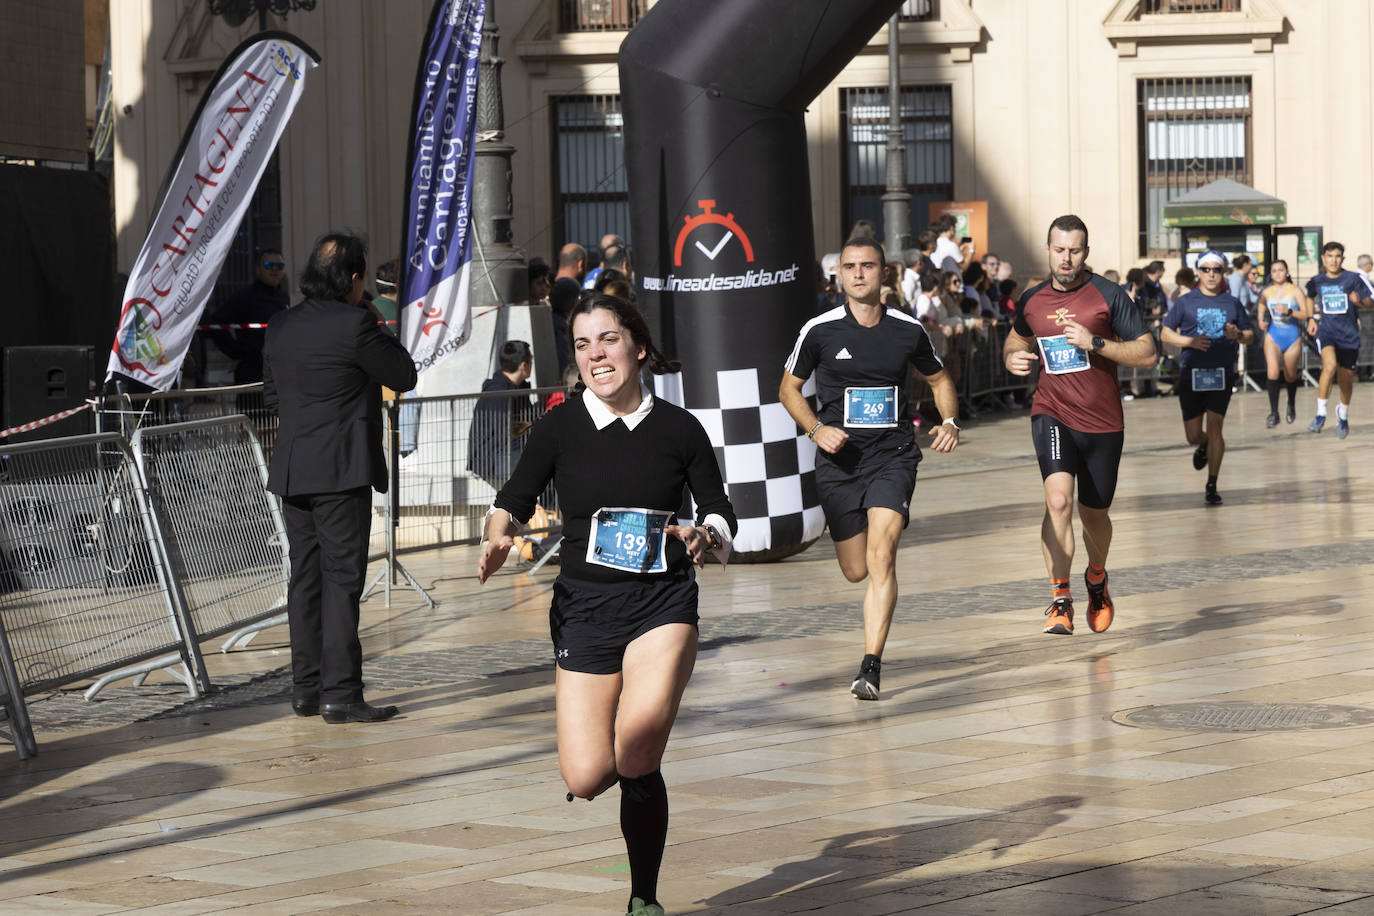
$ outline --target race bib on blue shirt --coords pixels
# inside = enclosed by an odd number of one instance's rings
[[[1321,290],[1321,303],[1323,315],[1342,315],[1348,313],[1349,303],[1348,295],[1342,288],[1325,286]]]
[[[1208,369],[1196,368],[1192,370],[1192,388],[1193,392],[1220,391],[1225,389],[1226,373],[1225,368],[1212,368]]]
[[[1064,374],[1082,371],[1090,368],[1087,351],[1070,344],[1064,335],[1037,338],[1044,369],[1051,374]]]
[[[592,515],[586,560],[591,563],[633,573],[666,573],[666,529],[675,513],[637,508],[601,508]]]
[[[845,405],[843,426],[851,428],[892,428],[897,426],[897,386],[846,388],[844,393]]]

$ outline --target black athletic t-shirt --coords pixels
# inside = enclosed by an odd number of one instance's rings
[[[906,392],[909,364],[928,377],[944,369],[923,326],[914,318],[889,307],[875,326],[866,328],[855,319],[846,302],[812,319],[804,325],[784,367],[792,376],[803,379],[814,376],[820,403],[819,420],[826,425],[844,428],[845,388],[895,386],[897,390],[896,426],[888,428],[847,427],[851,445],[862,452],[872,448],[904,445],[914,440],[914,430],[908,419]]]

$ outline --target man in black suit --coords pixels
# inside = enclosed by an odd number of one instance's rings
[[[417,374],[412,358],[394,336],[379,328],[370,310],[360,306],[366,272],[366,243],[354,236],[333,233],[319,240],[300,279],[305,301],[272,318],[264,347],[264,393],[267,406],[279,412],[280,425],[269,471],[268,490],[281,496],[290,549],[291,577],[288,593],[288,615],[292,650],[293,710],[300,716],[320,715],[328,723],[383,721],[399,712],[395,706],[375,707],[364,702],[358,622],[371,522],[371,488],[384,492],[389,484],[384,452],[380,386],[404,392],[416,386]]]

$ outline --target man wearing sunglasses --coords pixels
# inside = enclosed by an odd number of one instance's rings
[[[1177,388],[1187,442],[1195,447],[1193,465],[1195,469],[1209,468],[1204,498],[1207,505],[1220,505],[1223,499],[1217,491],[1217,480],[1225,449],[1222,427],[1237,376],[1236,369],[1240,344],[1250,344],[1254,334],[1246,309],[1227,288],[1226,257],[1215,251],[1206,251],[1197,260],[1198,287],[1177,300],[1166,315],[1160,332],[1163,343],[1181,347],[1179,382]]]
[[[267,324],[272,317],[286,308],[289,303],[283,284],[286,264],[282,252],[271,246],[259,250],[254,267],[254,280],[234,293],[214,314],[210,321],[221,324]],[[211,332],[211,339],[232,362],[234,384],[248,384],[263,381],[263,349],[266,333],[264,329],[241,328]],[[240,409],[262,405],[259,395],[256,405],[240,403]]]

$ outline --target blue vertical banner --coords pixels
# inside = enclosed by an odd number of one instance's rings
[[[431,16],[417,75],[411,119],[412,131],[407,158],[407,186],[400,291],[401,338],[421,373],[448,358],[468,340],[471,331],[470,284],[472,248],[471,204],[475,162],[476,102],[485,0],[437,0]]]

